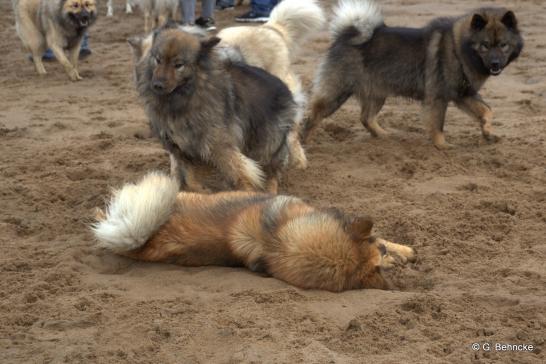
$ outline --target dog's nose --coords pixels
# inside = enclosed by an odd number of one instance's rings
[[[153,81],[152,86],[155,91],[160,92],[162,92],[166,89],[165,88],[164,84],[160,81]]]
[[[491,68],[491,69],[495,70],[499,70],[500,68],[500,61],[496,60],[493,61],[492,60],[490,64]]]

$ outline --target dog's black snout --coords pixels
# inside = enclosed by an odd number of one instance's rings
[[[501,65],[500,61],[496,60],[494,60],[490,62],[491,69],[496,70],[500,70],[501,66]]]
[[[90,14],[86,11],[85,10],[80,13],[80,19],[84,21],[88,21],[90,17]]]
[[[161,92],[165,90],[165,86],[164,86],[163,82],[159,81],[153,81],[152,86],[155,91]]]

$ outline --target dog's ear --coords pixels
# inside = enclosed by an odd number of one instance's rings
[[[208,52],[221,41],[221,39],[215,36],[214,36],[207,39],[201,41],[201,51],[209,53]]]
[[[480,31],[486,27],[487,21],[482,15],[478,14],[474,14],[471,21],[471,28],[476,31]]]
[[[373,227],[373,223],[372,219],[368,216],[359,216],[354,218],[349,222],[348,227],[348,231],[353,239],[358,242],[363,242],[371,236],[371,231]]]
[[[517,27],[517,20],[514,13],[511,11],[507,11],[502,18],[501,21],[508,29],[516,29]]]
[[[221,39],[217,37],[214,36],[200,41],[200,48],[198,56],[198,62],[200,62],[207,59],[207,57],[212,49],[221,41]]]
[[[131,47],[132,52],[135,60],[139,60],[142,56],[142,54],[143,48],[142,50],[143,38],[140,36],[134,36],[129,38],[128,38],[127,42]]]

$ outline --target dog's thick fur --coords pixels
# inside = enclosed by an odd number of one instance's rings
[[[234,58],[253,66],[261,68],[281,79],[291,91],[298,106],[298,116],[296,120],[297,127],[289,137],[293,152],[294,162],[296,166],[304,169],[307,165],[307,161],[299,140],[300,129],[306,104],[306,98],[302,88],[301,81],[292,68],[292,60],[293,56],[307,38],[321,30],[325,22],[325,18],[322,10],[315,0],[284,0],[277,5],[271,13],[268,22],[258,27],[246,26],[228,27],[218,33],[218,37],[222,40],[219,46],[224,48],[228,58]]]
[[[75,81],[81,79],[78,70],[78,61],[80,45],[87,28],[95,22],[97,15],[96,0],[12,0],[15,15],[17,32],[24,46],[31,54],[38,75],[45,75],[46,71],[41,58],[48,47],[52,50],[57,60],[62,64],[71,80]]]
[[[97,212],[98,222],[92,227],[100,246],[122,255],[145,261],[174,263],[186,266],[220,265],[225,266],[243,266],[255,272],[267,274],[298,287],[308,289],[321,289],[337,292],[350,289],[369,288],[387,289],[389,285],[381,273],[381,269],[391,267],[395,261],[391,254],[398,256],[402,262],[413,259],[415,254],[412,248],[375,238],[370,234],[373,224],[369,217],[350,217],[334,209],[319,211],[295,197],[279,196],[253,192],[227,192],[209,195],[178,191],[178,180],[156,173],[150,173],[137,184],[129,184],[115,192],[106,210]]]
[[[173,173],[179,176],[187,188],[200,191],[201,187],[191,168],[196,165],[209,165],[216,168],[233,189],[262,189],[266,178],[268,191],[277,191],[278,180],[290,157],[287,136],[293,128],[296,117],[296,105],[288,88],[277,78],[261,69],[245,64],[221,60],[215,48],[220,40],[215,37],[209,38],[185,31],[177,26],[163,28],[155,32],[148,52],[142,56],[142,44],[136,43],[135,53],[141,56],[135,67],[137,89],[144,102],[151,126],[171,155],[171,165]]]
[[[497,75],[520,54],[523,44],[514,12],[502,8],[485,8],[476,10],[460,17],[436,19],[424,28],[399,28],[385,26],[380,10],[372,0],[342,0],[337,8],[331,26],[333,42],[315,80],[309,120],[306,125],[306,138],[321,120],[335,112],[351,95],[355,95],[361,103],[361,122],[375,136],[386,135],[375,119],[388,96],[400,96],[421,100],[423,104],[423,117],[430,125],[433,142],[439,148],[447,147],[443,132],[446,109],[450,101],[479,121],[484,139],[496,141],[491,129],[492,112],[490,108],[481,98],[478,92],[490,75]]]

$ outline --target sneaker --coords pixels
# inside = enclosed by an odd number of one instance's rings
[[[235,18],[236,23],[237,22],[266,22],[269,20],[269,16],[265,16],[259,15],[259,14],[252,11],[248,12]]]
[[[198,17],[200,18],[196,19],[195,24],[196,25],[206,30],[207,31],[211,31],[216,30],[214,19],[207,17],[208,18]]]

